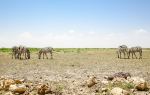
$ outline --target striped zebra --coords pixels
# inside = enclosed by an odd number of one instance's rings
[[[142,59],[142,47],[138,46],[134,47],[129,48],[129,59],[131,54],[132,54],[132,60],[134,57],[134,55],[137,60],[137,57],[136,53],[138,52],[139,54],[139,59]]]
[[[43,60],[44,58],[45,55],[48,60],[47,52],[48,53],[50,53],[51,57],[52,60],[53,58],[53,50],[55,50],[51,47],[48,47],[40,49],[38,55],[39,59],[41,59],[41,55],[43,55]]]
[[[24,56],[24,59],[30,59],[30,53],[29,49],[24,46],[19,46],[18,53],[19,59],[22,59],[22,56]]]
[[[122,59],[120,58],[122,58],[122,54],[123,54],[125,59],[127,55],[128,58],[128,47],[126,45],[122,45],[120,46],[119,46],[117,50],[117,54],[118,58]]]
[[[13,58],[17,59],[18,57],[18,47],[17,46],[13,46],[11,50],[12,50],[12,60]]]
[[[12,60],[15,56],[15,59],[23,59],[22,57],[23,55],[25,59],[30,59],[30,53],[29,49],[23,46],[18,46],[20,47],[15,46],[13,47],[12,48]]]

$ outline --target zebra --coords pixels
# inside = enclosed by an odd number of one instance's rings
[[[30,59],[30,53],[29,49],[24,46],[19,46],[18,49],[18,58],[21,59],[22,59],[22,55],[23,55],[25,59]]]
[[[121,56],[123,52],[124,58],[125,58],[126,55],[128,55],[128,47],[126,45],[122,45],[120,46],[119,46],[116,52],[118,56],[118,58],[122,59],[120,58],[123,58]]]
[[[130,59],[130,54],[132,54],[132,60],[134,57],[134,55],[137,60],[136,52],[140,53],[139,54],[139,59],[142,59],[142,47],[138,46],[134,47],[129,48],[129,57]]]
[[[15,59],[22,59],[22,55],[24,55],[25,59],[30,59],[30,53],[29,49],[23,46],[18,46],[20,47],[15,46],[13,47],[12,48],[12,60],[15,56]]]
[[[41,54],[43,54],[43,60],[44,58],[44,54],[48,60],[47,52],[48,53],[50,53],[51,57],[52,60],[53,58],[53,50],[55,50],[51,47],[48,47],[40,49],[38,55],[39,59],[41,59]]]
[[[13,58],[17,59],[18,55],[18,47],[17,46],[13,46],[11,50],[12,50],[12,60]]]

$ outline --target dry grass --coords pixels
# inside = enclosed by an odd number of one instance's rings
[[[56,71],[70,70],[72,68],[77,69],[81,69],[79,70],[86,69],[88,73],[89,72],[96,74],[101,74],[105,73],[107,74],[121,71],[133,73],[135,75],[139,75],[140,73],[144,73],[149,72],[150,68],[150,50],[144,50],[143,55],[143,59],[117,59],[117,57],[114,49],[92,49],[94,50],[89,50],[77,52],[55,52],[54,55],[54,59],[43,59],[39,60],[37,56],[36,52],[32,53],[31,55],[31,59],[29,60],[19,60],[11,59],[11,55],[7,53],[0,53],[0,65],[2,65],[0,71],[4,71],[4,73],[9,71],[9,68],[15,68],[13,69],[22,68],[27,69],[28,65],[31,66],[33,66],[33,68],[30,68],[31,70],[36,67],[37,68],[39,68],[35,66],[37,65],[42,68],[50,70],[55,70],[56,68]],[[3,68],[5,68],[6,65],[7,70]],[[12,65],[13,67],[10,66]],[[22,70],[24,69],[19,69]]]
[[[94,75],[100,80],[102,80],[104,76],[112,74],[116,72],[127,72],[131,73],[132,76],[138,76],[143,77],[147,80],[149,80],[150,78],[150,50],[146,48],[143,52],[143,59],[118,59],[115,53],[115,49],[90,49],[88,50],[78,50],[75,52],[71,51],[67,51],[63,52],[63,50],[54,52],[54,59],[38,59],[36,52],[31,53],[31,59],[29,60],[19,60],[11,59],[11,55],[8,53],[0,53],[0,76],[8,75],[8,76],[20,78],[26,78],[30,80],[51,81],[58,81],[63,83],[65,88],[67,84],[69,87],[73,87],[72,86],[71,82],[74,81],[78,80],[78,82],[81,82],[86,79],[88,75]]]

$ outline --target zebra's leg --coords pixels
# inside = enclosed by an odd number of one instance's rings
[[[124,53],[124,60],[126,55],[124,51],[123,55]]]
[[[24,52],[22,52],[22,56],[24,56]]]
[[[28,55],[26,51],[26,59],[28,59]]]
[[[26,59],[25,54],[23,51],[22,58],[22,59]]]
[[[51,53],[51,59],[53,59],[53,55],[51,51],[50,55]]]
[[[119,53],[117,51],[117,55],[119,59]]]
[[[20,53],[20,59],[22,59],[22,53]]]
[[[134,51],[134,55],[137,60],[137,57]]]
[[[17,57],[17,59],[20,59],[20,54],[18,54]]]
[[[23,53],[24,59],[26,59],[25,53]]]
[[[14,53],[12,53],[12,60],[14,56]]]
[[[128,54],[128,59],[130,59],[130,51]]]
[[[45,53],[46,58],[48,59],[47,53]]]
[[[26,53],[24,53],[24,57],[26,60]]]
[[[21,59],[25,58],[24,57],[23,53],[21,53]]]
[[[44,58],[44,54],[46,53],[43,53],[43,60]]]
[[[132,56],[132,60],[133,58],[133,52],[131,52]]]
[[[20,52],[18,55],[18,59],[20,59]]]
[[[30,52],[27,52],[27,59],[30,59]]]
[[[18,59],[21,59],[21,56],[20,58],[21,54],[19,52],[18,57]]]
[[[15,55],[15,59],[19,59],[18,53],[16,54]]]
[[[120,58],[121,60],[121,55],[122,53],[120,51]]]
[[[142,59],[142,52],[139,52],[139,59]]]
[[[142,58],[142,50],[141,52],[141,60]]]
[[[18,59],[18,53],[14,52],[13,54],[13,58]]]
[[[16,60],[18,56],[18,55],[19,54],[15,53],[13,55]]]
[[[39,59],[41,58],[41,53],[40,51],[38,55]]]

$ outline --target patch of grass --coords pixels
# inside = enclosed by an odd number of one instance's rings
[[[11,52],[11,48],[0,48],[0,52],[9,53]],[[35,52],[39,51],[39,48],[29,48],[30,52]]]
[[[11,52],[11,49],[9,48],[0,48],[0,51],[3,52]]]
[[[61,84],[57,84],[59,85],[56,85],[56,88],[57,92],[62,92],[63,90],[64,88],[65,90],[65,86]]]
[[[108,88],[113,89],[111,88],[118,87],[119,87],[125,90],[129,90],[134,88],[135,85],[131,83],[121,82],[120,82],[113,84],[111,82],[108,86]]]
[[[40,49],[41,48],[29,48],[30,52],[38,52]]]

